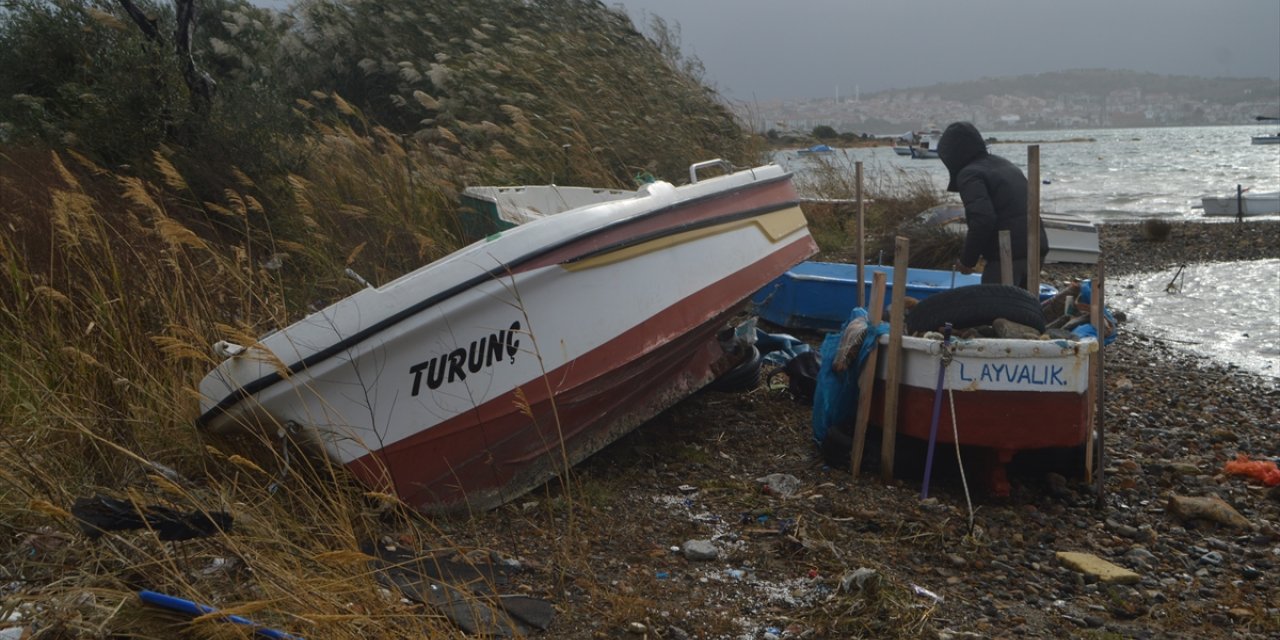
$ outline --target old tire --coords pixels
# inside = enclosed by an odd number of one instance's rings
[[[746,359],[711,382],[705,387],[709,390],[720,392],[744,392],[753,390],[759,385],[760,371],[763,360],[762,353],[752,344],[749,353]]]
[[[991,324],[997,317],[1030,327],[1043,333],[1046,322],[1038,300],[1034,295],[1024,289],[1010,285],[996,284],[981,284],[962,287],[934,294],[921,300],[905,319],[908,330],[913,333],[938,330],[949,321],[956,330]]]

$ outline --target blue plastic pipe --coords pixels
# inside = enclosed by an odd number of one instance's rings
[[[212,607],[184,599],[148,590],[141,590],[138,595],[145,603],[196,616],[211,614],[216,614],[217,610]],[[303,638],[288,633],[265,627],[251,620],[235,615],[227,615],[223,619],[228,622],[252,627],[255,634],[259,636],[276,640],[303,640]]]
[[[936,437],[940,415],[941,404],[945,379],[946,361],[945,354],[949,345],[952,329],[952,323],[946,323],[943,330],[944,339],[942,345],[943,355],[940,359],[931,422],[921,493],[922,500],[927,498],[930,482],[933,459],[936,445]]]

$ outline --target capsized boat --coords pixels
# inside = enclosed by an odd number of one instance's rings
[[[1244,191],[1237,197],[1236,195],[1221,197],[1205,197],[1201,200],[1205,216],[1228,216],[1233,217],[1239,215],[1245,216],[1272,215],[1280,214],[1280,191],[1274,192],[1256,192]]]
[[[816,251],[788,172],[773,164],[698,181],[698,171],[728,163],[712,161],[691,166],[691,184],[651,183],[626,196],[541,217],[487,238],[377,288],[369,287],[248,346],[222,344],[223,353],[233,353],[201,381],[202,426],[213,429],[294,424],[323,452],[378,490],[392,490],[410,506],[425,510],[494,507],[540,485],[700,388],[738,363],[718,336],[755,291]]]

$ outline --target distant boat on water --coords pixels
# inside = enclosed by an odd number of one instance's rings
[[[917,133],[917,142],[910,147],[910,154],[912,158],[919,159],[938,159],[937,147],[941,137],[941,132],[937,130],[932,130],[926,133],[924,132]]]
[[[1280,144],[1280,133],[1265,135],[1253,136],[1251,140],[1252,144],[1256,145],[1273,144]]]
[[[824,154],[833,153],[835,149],[825,144],[819,144],[806,149],[802,149],[797,152],[801,155]]]

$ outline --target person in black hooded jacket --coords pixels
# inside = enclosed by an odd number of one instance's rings
[[[946,128],[937,146],[937,153],[951,175],[947,190],[959,193],[964,204],[967,230],[959,265],[962,272],[971,274],[981,257],[986,259],[986,265],[982,274],[982,283],[999,283],[1001,270],[999,247],[999,230],[1010,230],[1014,285],[1025,287],[1027,279],[1027,222],[1028,192],[1027,179],[1020,169],[1004,158],[988,152],[984,139],[972,123],[955,121]],[[1048,241],[1042,225],[1040,231],[1041,259],[1048,251]]]

